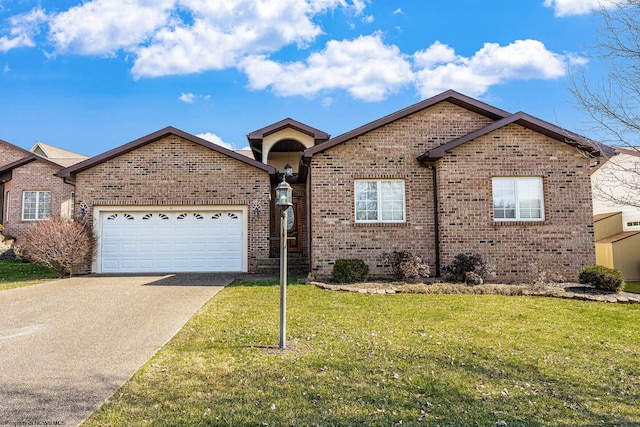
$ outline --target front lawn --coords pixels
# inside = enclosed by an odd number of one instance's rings
[[[640,293],[640,282],[625,282],[625,284],[624,291],[627,292]]]
[[[0,290],[10,289],[33,284],[40,283],[46,279],[57,277],[57,273],[45,267],[36,264],[12,260],[0,260]]]
[[[163,426],[312,426],[353,425],[492,426],[502,419],[510,426],[588,426],[596,425],[637,426],[640,421],[640,347],[640,305],[609,304],[536,297],[512,297],[492,295],[371,295],[321,290],[311,285],[291,285],[288,290],[288,350],[278,350],[279,289],[275,282],[236,282],[208,302],[165,347],[161,350],[96,413],[87,421],[86,426],[121,426],[140,425]]]

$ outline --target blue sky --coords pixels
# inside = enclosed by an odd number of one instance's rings
[[[591,10],[599,0],[188,0],[0,0],[0,138],[28,149],[38,141],[92,156],[170,125],[239,150],[247,145],[246,134],[289,116],[335,136],[450,88],[511,112],[523,111],[571,130],[589,135],[588,117],[577,108],[568,89],[570,84],[569,70],[585,71],[588,80],[599,80],[598,64],[587,59],[587,46],[594,43],[599,24]]]

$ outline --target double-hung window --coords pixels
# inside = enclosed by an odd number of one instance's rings
[[[492,179],[493,195],[493,212],[495,221],[540,221],[544,220],[543,192],[542,178],[536,177],[500,177]]]
[[[376,180],[364,179],[355,181],[355,221],[359,223],[380,223],[405,222],[406,213],[405,210],[405,188],[404,181],[399,179],[387,180]]]
[[[23,191],[22,218],[24,220],[42,220],[50,217],[51,211],[51,193],[48,191]]]

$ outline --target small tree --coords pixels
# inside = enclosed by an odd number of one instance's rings
[[[54,218],[38,222],[24,235],[23,242],[19,242],[16,246],[17,255],[32,262],[46,266],[57,272],[60,277],[73,274],[75,268],[87,264],[93,257],[96,245],[96,238],[90,227],[82,223],[60,218]]]

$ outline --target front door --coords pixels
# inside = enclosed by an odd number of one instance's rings
[[[288,245],[288,251],[294,253],[298,253],[302,251],[302,221],[301,214],[302,199],[299,197],[292,197],[292,206],[288,208],[287,228],[288,238],[287,237]],[[277,215],[277,230],[280,230],[281,215]]]

